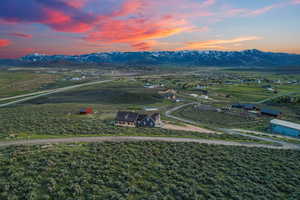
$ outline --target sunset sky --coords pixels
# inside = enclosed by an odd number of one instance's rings
[[[0,7],[0,58],[13,58],[36,52],[48,54],[82,54],[96,52],[119,51],[147,51],[170,50],[229,50],[258,49],[266,51],[287,52],[300,54],[300,0],[1,0]]]

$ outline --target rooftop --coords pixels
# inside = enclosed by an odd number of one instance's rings
[[[272,119],[274,120],[271,120],[271,124],[280,125],[286,127],[292,128],[295,129],[300,130],[300,124],[297,124],[292,122],[286,121],[276,119]]]

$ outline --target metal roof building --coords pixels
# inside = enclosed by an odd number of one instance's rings
[[[279,119],[274,119],[270,121],[271,127],[273,133],[277,133],[290,136],[300,136],[300,124],[293,123],[288,121],[278,120]]]

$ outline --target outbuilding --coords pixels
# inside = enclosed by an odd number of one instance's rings
[[[281,134],[289,136],[300,137],[300,124],[297,124],[292,122],[275,119],[274,119],[270,121],[270,124],[272,132],[273,133]]]
[[[282,115],[282,112],[277,110],[269,109],[261,109],[261,114],[264,115],[275,117],[280,117],[278,116]]]
[[[93,114],[94,113],[93,108],[89,107],[90,108],[81,109],[79,113],[79,114],[84,115]]]

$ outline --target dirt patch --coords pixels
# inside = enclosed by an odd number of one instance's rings
[[[217,133],[217,132],[203,128],[198,127],[191,125],[186,124],[182,126],[172,124],[165,122],[164,126],[162,128],[170,130],[188,131],[203,133],[213,134]]]

